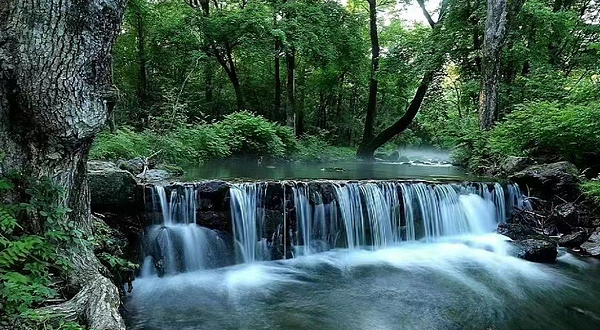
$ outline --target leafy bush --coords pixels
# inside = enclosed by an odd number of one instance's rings
[[[96,140],[90,153],[90,158],[109,160],[128,159],[136,157],[147,157],[160,151],[158,157],[163,161],[175,164],[200,164],[209,159],[221,159],[231,156],[264,156],[276,158],[281,158],[291,155],[297,151],[297,144],[293,131],[289,128],[268,121],[262,117],[245,111],[231,114],[227,116],[220,122],[176,129],[172,131],[162,131],[158,132],[149,130],[137,132],[127,127],[120,129],[114,134],[106,132],[101,133]]]
[[[237,155],[261,155],[279,158],[285,156],[285,145],[281,139],[277,134],[277,124],[272,123],[260,116],[256,116],[249,112],[243,111],[227,115],[220,123],[216,124],[219,129],[227,138],[232,154]]]
[[[600,205],[600,182],[597,178],[596,180],[591,180],[586,182],[581,185],[583,191],[588,198],[597,204]]]
[[[457,163],[465,166],[472,171],[477,171],[498,162],[508,155],[533,157],[548,161],[567,160],[581,167],[586,166],[586,160],[589,155],[598,153],[598,147],[600,143],[600,104],[595,103],[585,104],[561,104],[554,102],[533,102],[519,106],[502,121],[490,131],[484,133],[475,127],[476,123],[458,132],[457,143],[453,153],[453,160]]]
[[[505,120],[492,130],[489,140],[489,146],[494,153],[506,155],[529,156],[539,157],[551,160],[556,160],[560,159],[567,160],[579,165],[583,165],[586,153],[596,153],[600,144],[600,104],[578,105],[567,104],[561,105],[555,102],[537,102],[523,105],[507,116]]]

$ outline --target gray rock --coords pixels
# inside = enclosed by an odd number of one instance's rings
[[[121,169],[128,171],[133,174],[135,175],[139,174],[143,172],[145,163],[143,159],[141,157],[137,157],[129,160],[120,160],[117,162],[117,166]]]
[[[140,173],[137,177],[146,182],[157,182],[166,181],[172,178],[172,176],[168,171],[160,169],[151,169],[149,170],[148,170],[144,173]]]
[[[522,240],[538,235],[533,229],[525,225],[516,223],[500,223],[497,229],[497,233],[508,237],[514,240]]]
[[[590,236],[585,229],[581,228],[577,228],[576,230],[569,234],[564,235],[559,239],[558,244],[563,247],[567,247],[572,248],[577,247],[584,243],[588,238]]]
[[[90,161],[88,164],[88,184],[91,196],[91,206],[93,211],[101,211],[105,210],[112,211],[116,209],[127,209],[133,204],[135,196],[136,181],[132,174],[127,171],[119,169],[113,162]]]
[[[597,228],[595,232],[591,234],[591,236],[583,243],[581,245],[582,250],[592,256],[596,257],[600,257],[600,228]]]
[[[577,227],[583,225],[579,223],[579,214],[576,205],[573,203],[564,203],[555,207],[551,215],[550,216],[550,220],[555,223],[557,227],[560,232],[570,232],[572,227]]]
[[[501,171],[505,174],[512,174],[523,170],[529,166],[533,164],[533,160],[527,157],[523,157],[509,156],[501,162],[500,167]]]
[[[579,172],[575,166],[568,162],[559,162],[555,163],[531,166],[522,171],[518,172],[508,177],[522,187],[528,187],[533,190],[536,194],[544,198],[550,199],[554,195],[559,196],[567,200],[575,200],[580,194],[579,185],[580,181],[579,176]]]
[[[514,243],[518,250],[517,256],[522,259],[530,261],[535,262],[547,263],[555,261],[558,253],[556,245],[553,241],[546,239],[533,238],[529,238],[524,240],[515,242]]]
[[[398,159],[399,162],[407,163],[411,161],[410,160],[408,157],[404,156],[400,156]]]

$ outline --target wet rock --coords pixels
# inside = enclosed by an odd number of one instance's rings
[[[577,208],[574,203],[564,203],[555,207],[550,217],[551,222],[555,223],[556,226],[560,232],[570,232],[572,227],[582,226],[579,222],[579,216]]]
[[[517,256],[522,259],[534,262],[547,263],[555,261],[558,253],[556,245],[553,241],[545,239],[537,238],[528,238],[514,243],[518,250]]]
[[[91,198],[91,204],[92,210],[96,212],[106,210],[110,211],[126,209],[133,205],[135,197],[136,180],[130,172],[120,169],[112,162],[90,161],[88,164],[88,182]]]
[[[166,181],[172,178],[173,177],[168,171],[160,169],[152,169],[148,170],[144,173],[140,173],[137,177],[146,182],[157,182]]]
[[[512,174],[523,170],[529,166],[533,164],[533,160],[527,157],[523,157],[509,156],[500,163],[500,169],[503,173],[508,174]]]
[[[497,229],[497,233],[518,241],[530,238],[530,237],[538,235],[533,229],[525,225],[517,223],[500,223]]]
[[[135,175],[142,173],[144,169],[145,164],[144,160],[140,157],[138,157],[128,160],[119,160],[117,163],[118,168],[125,170]]]
[[[581,244],[581,249],[588,254],[595,257],[600,257],[600,228],[597,228],[595,232],[591,234],[591,235],[585,242]]]
[[[582,228],[578,228],[571,233],[564,235],[558,240],[558,244],[563,247],[567,247],[572,248],[577,247],[584,243],[588,238],[590,236],[586,230]]]
[[[231,221],[231,216],[229,211],[199,211],[197,214],[197,224],[201,226],[222,231],[230,231],[232,226]]]
[[[579,184],[579,172],[573,164],[564,161],[555,163],[531,166],[510,176],[509,178],[523,187],[529,187],[537,195],[543,198],[550,199],[555,195],[561,197],[566,200],[574,200],[580,195]]]

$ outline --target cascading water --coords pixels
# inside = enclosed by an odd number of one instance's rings
[[[233,231],[235,239],[235,243],[236,253],[239,260],[245,263],[265,260],[269,260],[269,250],[267,245],[267,241],[263,236],[264,206],[264,201],[266,190],[266,185],[262,183],[243,183],[239,184],[233,184],[230,189],[230,205],[233,223]]]
[[[495,226],[509,216],[515,207],[529,207],[517,186],[479,183],[451,184],[434,184],[414,182],[292,182],[231,184],[229,192],[235,247],[243,264],[164,277],[142,276],[124,304],[130,317],[127,327],[134,330],[169,329],[175,330],[194,329],[443,329],[600,329],[600,309],[596,297],[600,284],[597,274],[600,265],[583,261],[568,253],[559,256],[555,264],[548,266],[515,258],[505,237],[493,233]],[[161,224],[155,224],[149,231],[156,231],[152,246],[161,245],[159,260],[170,273],[194,268],[203,263],[187,259],[189,246],[195,246],[193,253],[204,254],[215,245],[201,246],[202,239],[186,246],[183,241],[194,242],[194,229],[185,227],[204,220],[202,205],[215,206],[205,201],[199,204],[201,217],[194,219],[197,197],[207,191],[178,188],[174,194],[172,190],[159,188],[155,192],[155,204],[164,215]],[[293,247],[294,259],[265,262],[251,262],[268,259],[268,250],[286,249]],[[151,261],[146,265],[149,272],[157,262],[152,254],[148,254]]]
[[[298,245],[299,254],[304,255],[316,252],[312,246],[314,241],[326,242],[326,247],[337,247],[334,237],[345,236],[345,243],[341,246],[352,249],[368,246],[378,248],[397,244],[403,241],[413,241],[418,240],[431,241],[447,236],[466,234],[482,234],[492,232],[498,223],[506,220],[507,212],[516,206],[522,206],[524,202],[518,186],[508,183],[508,192],[498,183],[492,185],[484,183],[458,184],[430,184],[415,182],[398,183],[394,182],[356,182],[354,183],[333,183],[335,200],[326,207],[332,208],[338,212],[328,212],[329,218],[317,209],[325,207],[320,203],[310,203],[310,193],[319,197],[318,192],[309,192],[307,185],[295,186],[293,190],[296,213]],[[320,232],[314,228],[323,228]],[[330,229],[326,231],[327,223]]]
[[[217,232],[197,225],[196,220],[197,193],[193,187],[183,187],[181,191],[177,189],[172,189],[168,198],[164,186],[155,186],[152,191],[153,205],[159,205],[157,211],[162,214],[162,222],[147,228],[144,241],[144,250],[146,254],[141,272],[142,277],[152,275],[156,273],[167,274],[174,274],[205,269],[225,264],[227,247],[224,241]]]

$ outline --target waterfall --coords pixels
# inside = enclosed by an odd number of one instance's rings
[[[305,255],[339,246],[335,239],[340,236],[345,238],[345,242],[340,246],[353,249],[369,246],[377,248],[397,244],[403,241],[411,241],[422,240],[428,242],[444,237],[468,234],[484,234],[494,231],[498,223],[506,220],[507,214],[515,207],[522,207],[526,204],[518,187],[514,184],[507,184],[507,193],[501,184],[476,183],[462,184],[429,184],[417,182],[332,182],[335,200],[326,206],[321,202],[311,203],[311,196],[317,201],[321,196],[318,191],[309,191],[307,184],[293,186],[294,205],[296,211],[298,254]],[[320,250],[314,249],[315,241],[325,242]],[[320,210],[329,208],[327,213]]]
[[[450,183],[446,184],[400,181],[319,182],[315,185],[305,182],[286,181],[282,183],[270,184],[266,182],[236,183],[229,185],[229,206],[231,214],[233,243],[236,259],[240,264],[285,257],[290,250],[293,257],[313,254],[336,248],[360,249],[364,248],[375,249],[413,241],[433,242],[443,237],[471,234],[486,234],[494,231],[498,223],[506,220],[516,208],[529,208],[529,204],[516,184],[482,183]],[[156,213],[160,212],[163,220],[145,229],[144,248],[145,257],[141,272],[142,276],[154,274],[172,274],[215,267],[227,252],[227,245],[218,232],[198,225],[198,212],[199,190],[193,185],[184,185],[173,189],[157,186],[152,189],[152,202]],[[285,197],[286,187],[290,188],[289,195]]]
[[[173,274],[199,270],[222,264],[227,250],[225,242],[216,231],[196,225],[197,191],[191,186],[187,186],[180,189],[172,189],[168,195],[163,186],[154,186],[152,192],[152,201],[156,207],[155,212],[160,212],[162,216],[162,222],[149,227],[145,232],[143,243],[143,249],[146,256],[142,265],[141,276],[148,276],[156,273]]]
[[[301,255],[307,255],[318,252],[329,250],[334,242],[334,237],[331,237],[330,226],[333,222],[327,221],[326,214],[326,207],[323,203],[322,196],[319,191],[309,191],[308,185],[297,185],[292,188],[296,213],[297,234],[296,237],[297,249],[294,254]],[[314,204],[309,203],[311,195],[314,201]]]
[[[230,192],[230,205],[232,218],[236,252],[239,260],[246,263],[265,260],[269,260],[269,251],[266,238],[263,238],[264,202],[266,191],[266,184],[262,183],[242,183],[231,185]]]

